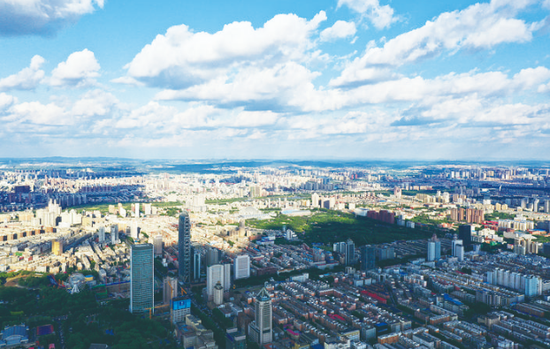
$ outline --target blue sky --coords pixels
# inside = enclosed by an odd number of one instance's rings
[[[189,1],[31,0],[0,0],[0,157],[89,156],[196,159],[203,158],[384,159],[549,159],[550,133],[550,0],[436,1],[372,0],[260,1]]]

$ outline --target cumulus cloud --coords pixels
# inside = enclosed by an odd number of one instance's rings
[[[23,1],[13,0],[0,0],[0,35],[26,35],[30,34],[51,35],[67,24],[77,21],[82,15],[94,12],[97,7],[103,8],[104,0],[27,0]]]
[[[207,83],[195,86],[182,90],[166,90],[157,94],[156,98],[167,100],[173,99],[190,100],[202,100],[224,106],[246,105],[249,109],[266,107],[275,108],[284,107],[289,99],[312,87],[311,82],[318,74],[310,71],[303,66],[294,62],[283,63],[270,68],[264,68],[250,67],[244,68],[234,75],[224,75]]]
[[[30,90],[35,88],[44,77],[45,73],[40,68],[44,62],[44,60],[40,55],[35,55],[31,60],[30,66],[26,68],[15,74],[9,76],[0,80],[0,91],[15,90]]]
[[[380,5],[379,0],[338,0],[338,7],[345,6],[367,18],[368,18],[377,29],[383,29],[390,26],[394,22],[398,19],[394,15],[394,10],[388,5]]]
[[[12,106],[8,111],[8,115],[7,120],[16,121],[20,123],[25,122],[40,125],[67,125],[71,123],[71,119],[63,108],[54,103],[44,104],[34,101],[36,102],[25,102]]]
[[[220,76],[228,74],[233,70],[252,65],[269,66],[293,60],[302,60],[306,58],[305,52],[312,46],[311,35],[326,18],[326,12],[322,11],[309,21],[293,14],[277,15],[265,23],[263,27],[255,29],[250,22],[235,22],[225,25],[222,30],[212,34],[204,32],[194,33],[186,24],[169,28],[165,35],[158,35],[151,44],[146,45],[125,68],[128,70],[128,76],[151,86],[179,89],[205,83]]]
[[[93,52],[86,49],[82,51],[75,52],[68,56],[66,61],[59,63],[57,67],[52,72],[51,76],[48,80],[49,84],[56,87],[73,86],[79,87],[94,84],[95,82],[94,78],[99,76],[100,65],[97,61]]]
[[[341,75],[330,82],[330,86],[343,86],[356,84],[365,81],[363,76],[371,76],[365,70],[389,67],[398,67],[402,65],[438,55],[446,50],[452,53],[462,48],[471,49],[487,49],[503,43],[522,42],[530,41],[536,26],[532,26],[521,19],[513,18],[517,13],[533,2],[528,0],[522,1],[494,0],[490,3],[478,3],[470,6],[464,10],[442,13],[432,21],[428,21],[424,26],[402,34],[388,41],[380,48],[373,42],[369,43],[363,55],[350,62],[343,71]]]
[[[17,102],[17,99],[14,97],[10,95],[4,93],[0,93],[0,111],[4,110],[12,105]]]
[[[333,26],[325,29],[320,33],[320,41],[330,41],[344,38],[355,35],[356,31],[356,27],[354,22],[349,22],[340,20],[335,22]]]
[[[72,108],[71,113],[76,116],[90,117],[93,116],[104,116],[110,113],[119,103],[118,99],[112,94],[99,89],[86,92],[83,96],[75,102]]]

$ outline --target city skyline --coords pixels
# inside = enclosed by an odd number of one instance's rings
[[[188,1],[157,4],[139,1],[130,5],[100,0],[35,1],[20,3],[0,1],[0,63],[0,119],[5,127],[0,132],[0,157],[114,157],[184,159],[218,158],[319,159],[417,159],[421,160],[520,159],[549,159],[541,150],[548,146],[550,75],[548,58],[550,1],[461,1],[450,3],[391,1],[328,0],[296,3],[285,1],[263,4],[250,1],[197,4]]]

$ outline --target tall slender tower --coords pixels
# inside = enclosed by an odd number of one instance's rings
[[[140,244],[136,245],[131,245],[131,272],[130,295],[130,313],[140,314],[148,312],[149,310],[154,311],[154,282],[153,245],[149,244]]]
[[[179,268],[178,272],[180,280],[185,283],[189,283],[191,279],[190,280],[191,268],[191,235],[190,231],[191,225],[189,216],[188,212],[184,212],[179,216],[178,239],[178,254]]]
[[[255,302],[255,320],[259,333],[258,341],[260,345],[272,342],[272,306],[271,299],[265,287],[257,294]]]

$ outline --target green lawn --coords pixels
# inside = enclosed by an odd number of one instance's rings
[[[431,237],[433,231],[406,228],[395,225],[391,225],[378,221],[363,217],[355,217],[351,214],[343,213],[338,211],[320,210],[315,212],[312,216],[302,217],[292,217],[280,215],[270,220],[249,220],[245,223],[252,228],[280,230],[284,225],[296,232],[303,241],[307,243],[317,243],[330,244],[350,238],[358,245],[386,243],[398,240],[404,240],[425,239]]]

